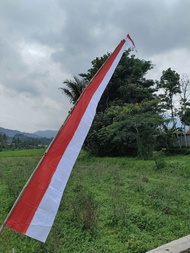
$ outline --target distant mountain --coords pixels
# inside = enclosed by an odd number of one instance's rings
[[[0,127],[0,133],[6,134],[8,137],[12,138],[16,135],[22,135],[33,138],[52,138],[56,135],[57,131],[52,130],[38,131],[33,133],[29,133],[23,132],[16,130],[7,129]]]
[[[0,133],[6,134],[7,136],[12,138],[13,137],[18,134],[23,134],[23,133],[17,130],[6,129],[1,127],[0,128]]]
[[[33,133],[33,134],[38,136],[41,137],[52,138],[56,135],[57,131],[55,130],[46,130],[42,131],[38,131]]]
[[[22,134],[29,137],[38,138],[38,136],[33,136],[33,134],[21,132],[17,130],[5,129],[7,128],[0,127],[0,133],[6,134],[7,136],[12,138],[13,137],[16,135]]]

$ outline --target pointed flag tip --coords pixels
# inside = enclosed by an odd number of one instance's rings
[[[131,42],[136,52],[137,52],[137,50],[135,44],[133,40],[129,34],[128,33],[126,37],[127,37]]]

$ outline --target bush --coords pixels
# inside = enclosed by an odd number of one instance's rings
[[[190,148],[176,148],[172,150],[170,150],[170,154],[173,155],[178,155],[176,154],[181,155],[190,155]]]
[[[167,164],[166,163],[164,155],[165,154],[161,151],[157,152],[154,152],[153,156],[154,162],[155,160],[156,169],[159,170],[165,168]]]
[[[74,220],[78,221],[84,230],[93,230],[94,227],[96,223],[97,213],[97,207],[93,194],[87,191],[86,192],[82,185],[76,185],[74,189],[75,197],[74,197],[72,202],[73,216]]]

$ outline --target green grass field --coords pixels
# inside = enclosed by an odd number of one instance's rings
[[[0,152],[0,158],[3,157],[22,157],[35,156],[39,156],[43,155],[45,150],[43,149],[29,149],[25,150],[14,150],[4,151]]]
[[[79,157],[76,163],[68,183],[57,215],[52,229],[46,243],[44,244],[13,231],[6,227],[0,237],[0,253],[10,253],[13,248],[15,253],[48,253],[118,253],[143,253],[158,246],[186,235],[190,233],[190,156],[171,156],[160,158],[160,166],[156,165],[154,160],[145,161],[134,158],[99,158],[89,157],[88,154],[82,153]],[[0,222],[2,223],[23,186],[34,169],[40,158],[43,154],[44,150],[25,151],[6,152],[0,152]]]

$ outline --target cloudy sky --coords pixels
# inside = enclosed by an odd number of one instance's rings
[[[108,52],[112,52],[118,43],[129,33],[136,44],[138,52],[136,56],[141,59],[152,61],[155,67],[149,74],[149,78],[159,79],[163,71],[170,67],[180,74],[190,74],[190,0],[161,0],[157,1],[149,0],[31,0],[0,0],[0,7],[0,123],[0,127],[29,132],[34,132],[38,130],[58,130],[66,117],[71,106],[67,98],[62,94],[58,88],[63,86],[63,81],[81,73],[86,73],[91,66],[91,60]]]

